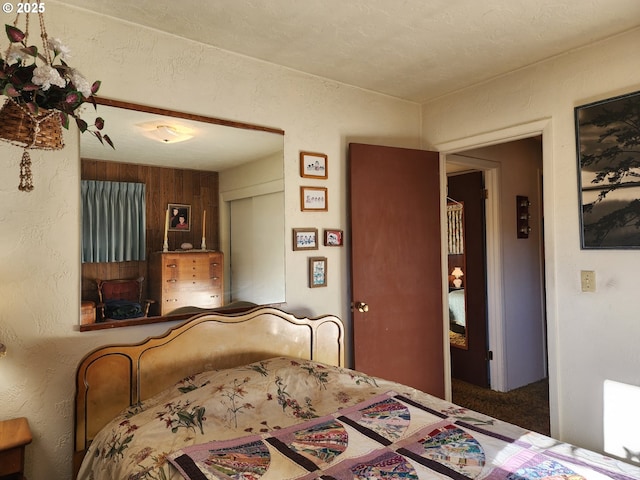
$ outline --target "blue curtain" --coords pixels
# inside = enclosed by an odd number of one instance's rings
[[[82,262],[107,262],[140,261],[145,260],[146,241],[145,184],[139,183],[100,181],[91,181],[83,180],[81,184],[82,208]]]

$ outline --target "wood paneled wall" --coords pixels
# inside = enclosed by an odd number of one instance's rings
[[[146,183],[146,220],[147,224],[146,241],[147,259],[151,252],[163,250],[165,213],[169,203],[191,205],[190,232],[168,232],[169,251],[179,249],[181,244],[187,242],[197,248],[201,247],[203,210],[206,210],[206,241],[208,250],[219,250],[219,193],[217,172],[201,171],[82,159],[81,164],[81,179],[86,180],[96,180]],[[82,299],[97,301],[96,279],[136,278],[141,275],[148,279],[147,262],[90,263],[82,263]]]

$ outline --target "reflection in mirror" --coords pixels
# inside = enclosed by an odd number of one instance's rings
[[[467,323],[466,318],[466,297],[464,275],[466,269],[464,247],[464,206],[462,202],[453,201],[449,200],[447,207],[447,223],[449,290],[448,296],[449,308],[449,330],[451,346],[468,349]]]
[[[145,277],[143,298],[153,289],[149,287],[157,281],[151,263],[157,256],[195,259],[198,253],[222,252],[223,270],[214,274],[212,262],[205,271],[212,282],[220,280],[222,296],[220,304],[248,302],[259,305],[285,302],[284,200],[283,134],[281,130],[104,99],[98,99],[100,113],[116,149],[102,146],[92,138],[80,136],[81,176],[83,181],[138,182],[146,185],[146,257],[139,261],[82,263],[82,312],[90,302],[98,303],[96,280]],[[169,204],[187,206],[190,213],[189,227],[181,230],[167,227],[166,218]],[[177,298],[153,298],[150,317],[185,311],[185,305]],[[209,299],[188,303],[195,310],[213,305]],[[174,284],[183,277],[177,274],[166,280]],[[193,289],[200,280],[194,279],[187,289]],[[174,310],[170,301],[183,308]],[[161,254],[166,240],[167,251]]]

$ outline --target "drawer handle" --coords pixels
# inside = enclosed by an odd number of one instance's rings
[[[177,266],[178,265],[174,263],[172,264],[168,264],[167,267],[170,268],[176,268]]]
[[[217,280],[220,278],[216,276],[212,277],[211,278],[211,279],[216,280]]]
[[[175,283],[178,281],[175,279],[169,279],[165,281],[168,283]]]

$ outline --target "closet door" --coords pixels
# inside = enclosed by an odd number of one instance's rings
[[[351,229],[351,283],[353,314],[354,363],[357,370],[412,386],[439,397],[444,397],[444,351],[441,250],[439,156],[436,152],[357,144],[351,144],[349,150],[349,181]]]
[[[248,301],[258,304],[266,304],[278,302],[285,298],[284,248],[283,244],[284,220],[283,216],[276,213],[281,211],[284,200],[283,191],[230,201],[230,236],[231,240],[229,257],[230,265],[231,301]],[[282,289],[277,289],[278,284]]]

